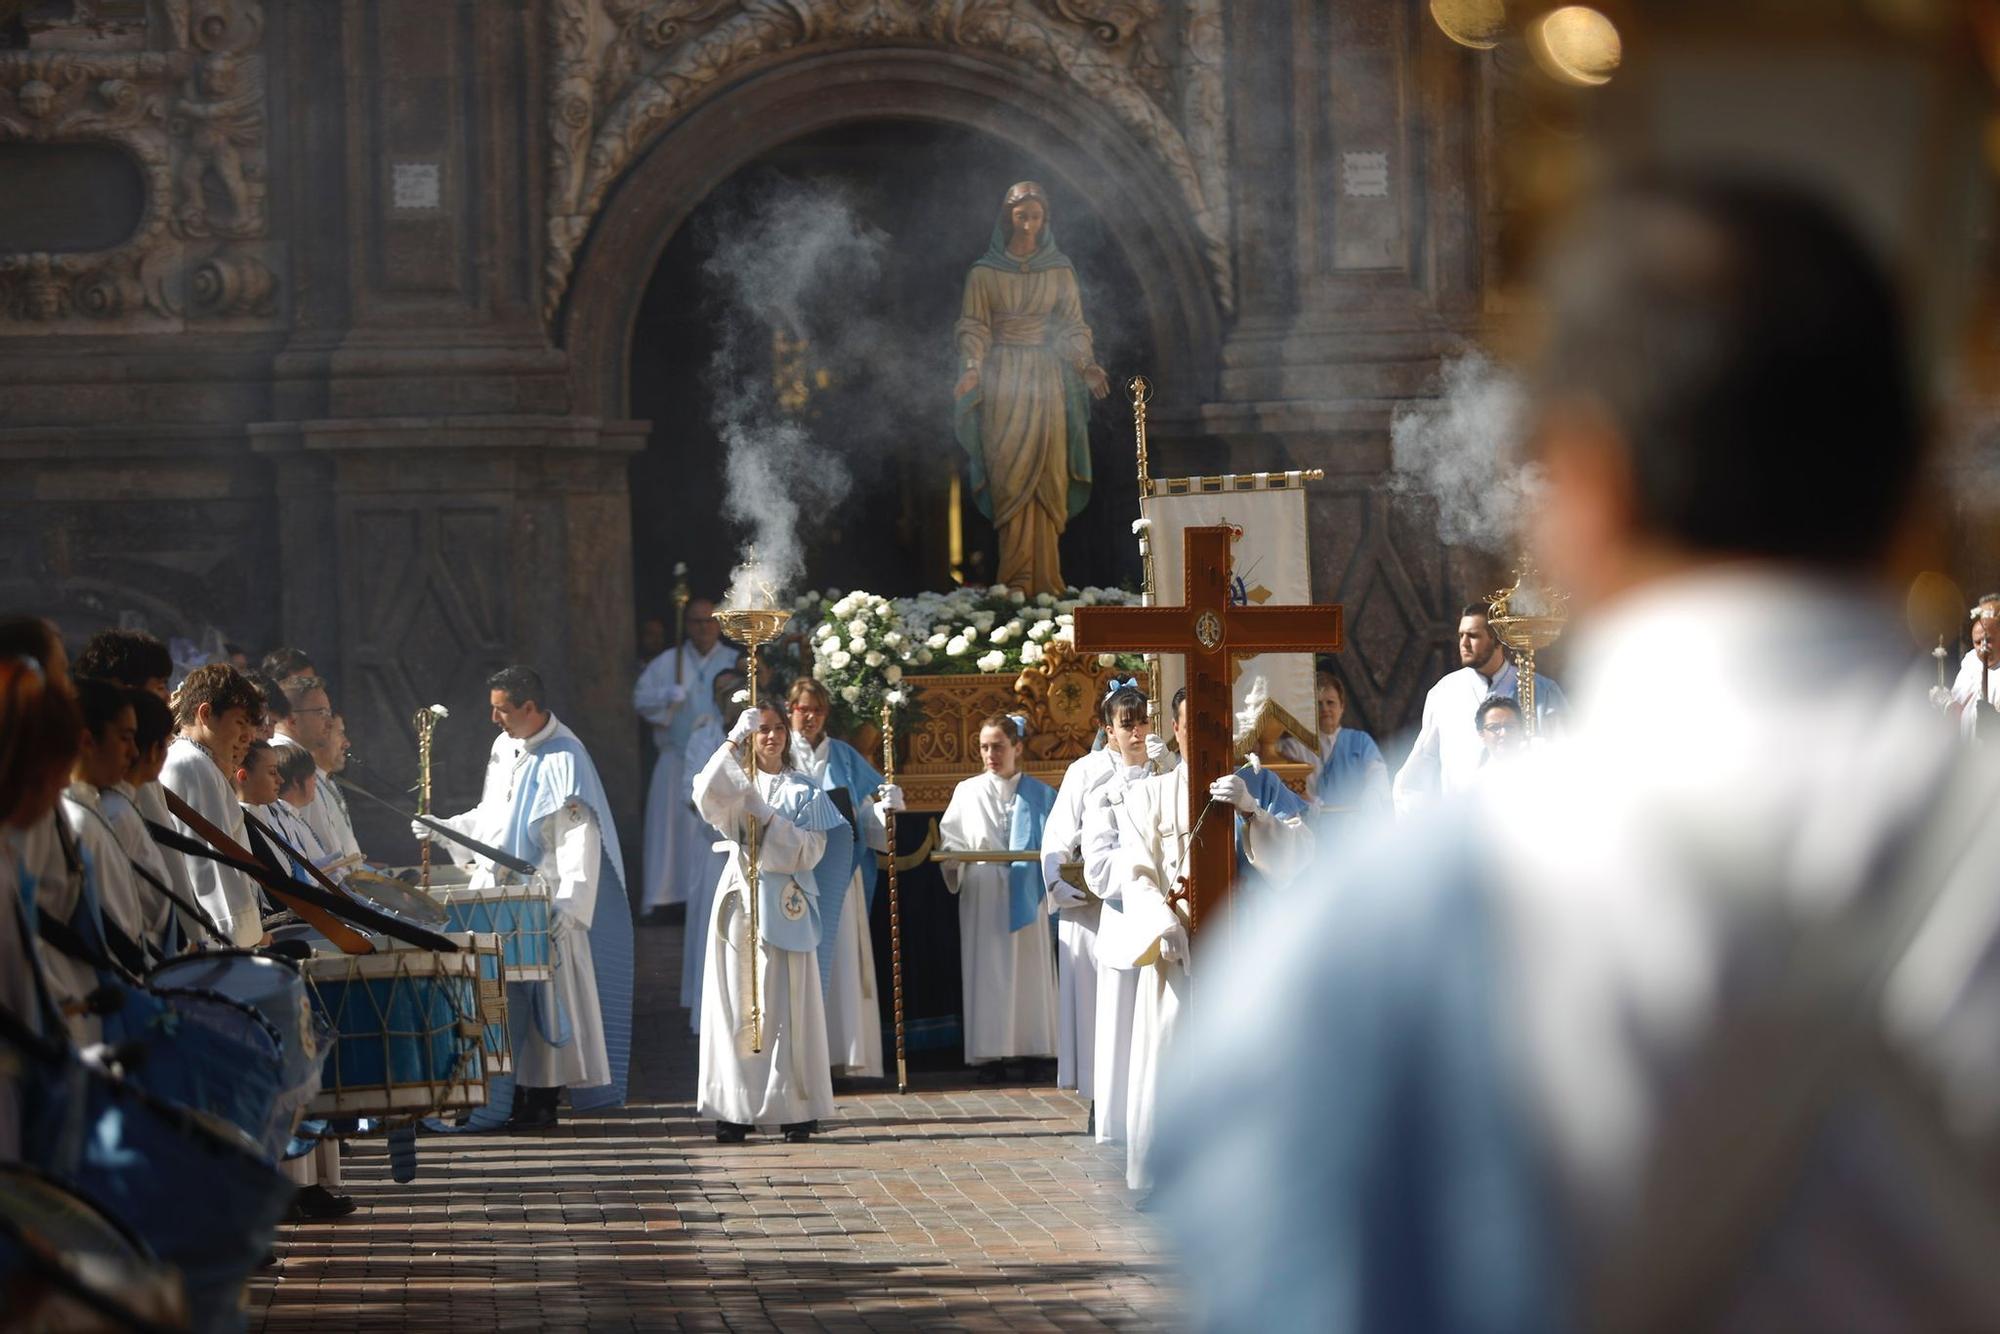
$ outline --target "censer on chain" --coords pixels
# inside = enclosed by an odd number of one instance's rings
[[[1489,595],[1488,624],[1501,643],[1516,655],[1518,678],[1517,699],[1529,737],[1538,731],[1536,700],[1536,653],[1556,643],[1566,626],[1568,596],[1545,584],[1529,557],[1522,557],[1512,586]]]

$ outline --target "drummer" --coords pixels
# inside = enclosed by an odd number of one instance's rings
[[[602,1106],[622,1101],[629,1016],[613,1027],[600,1004],[600,989],[630,1005],[630,932],[623,891],[622,857],[604,789],[582,742],[545,707],[546,691],[538,672],[513,665],[488,678],[492,718],[501,731],[491,750],[480,805],[440,823],[531,863],[551,889],[551,981],[509,985],[509,1024],[515,1059],[514,1105],[507,1129],[539,1132],[558,1124],[557,1102],[564,1087],[572,1090],[572,1106]],[[473,870],[475,888],[499,883],[494,865],[446,838],[444,844],[456,860]],[[626,972],[614,977],[615,957],[598,945],[617,944],[622,923]],[[598,888],[608,873],[615,891],[598,912]],[[422,841],[438,837],[428,825],[412,822],[412,833]],[[608,1027],[619,1043],[615,1054],[608,1038]]]

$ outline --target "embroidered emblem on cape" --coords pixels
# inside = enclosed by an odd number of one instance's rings
[[[804,917],[807,910],[806,898],[797,883],[791,883],[781,898],[781,909],[789,920],[796,921]]]

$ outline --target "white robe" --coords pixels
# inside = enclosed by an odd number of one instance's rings
[[[1074,889],[1061,880],[1061,868],[1065,862],[1084,861],[1085,817],[1110,791],[1154,772],[1150,764],[1127,766],[1108,748],[1091,752],[1069,765],[1044,829],[1042,873],[1050,892],[1050,910],[1057,913],[1058,1037],[1058,1087],[1073,1088],[1086,1100],[1095,1100],[1100,966],[1096,942],[1104,903],[1097,893],[1103,882],[1090,880],[1087,863],[1084,877],[1091,890],[1081,903],[1058,904],[1061,899],[1074,897]],[[1135,979],[1128,975],[1121,987],[1115,980],[1108,989],[1113,1008],[1108,1027],[1128,1036]],[[1099,1108],[1097,1118],[1101,1129],[1105,1113]],[[1123,1060],[1116,1063],[1122,1079]]]
[[[515,1048],[515,1078],[519,1088],[587,1087],[609,1083],[611,1075],[589,938],[602,860],[596,818],[585,804],[573,800],[545,818],[538,838],[543,851],[536,872],[550,886],[552,978],[545,984],[567,1019],[571,1034],[567,1043],[553,1044],[532,1017],[525,1026],[526,1038]],[[524,741],[500,733],[492,746],[479,807],[440,822],[491,846],[503,847],[514,801],[516,779],[533,750],[558,736],[575,736],[552,715],[545,727]],[[448,840],[444,844],[459,863],[474,869],[473,886],[496,884],[493,864]]]
[[[314,860],[325,869],[326,864],[342,859],[359,850],[353,847],[351,827],[345,824],[344,812],[337,812],[335,807],[336,797],[328,792],[333,779],[316,767],[317,778],[314,799],[299,810],[299,816],[311,830],[322,851]],[[303,742],[279,730],[274,735],[274,743],[279,741],[306,750],[311,750]],[[339,872],[329,872],[330,878],[337,880],[344,878],[344,868]]]
[[[1039,903],[1033,920],[1018,931],[1010,929],[1009,865],[998,863],[946,863],[941,864],[947,887],[959,896],[959,907],[965,1059],[968,1065],[1013,1058],[1056,1056],[1056,981],[1046,899]],[[940,824],[941,848],[974,851],[1009,851],[1012,808],[1020,780],[983,773],[958,784]]]
[[[162,784],[239,846],[247,848],[248,839],[238,798],[219,764],[204,747],[183,736],[172,743],[161,776]],[[239,947],[256,946],[263,937],[262,908],[257,885],[241,873],[206,858],[188,856],[184,858],[187,875],[198,900],[218,926]],[[188,837],[205,844],[207,840],[176,818],[172,826]]]
[[[2000,670],[1987,672],[1976,653],[1968,651],[1961,662],[1961,666],[1951,688],[1951,704],[1957,715],[1957,723],[1962,735],[1972,738],[1977,724],[1977,711],[1972,706],[1981,696],[1983,686],[1988,704],[2000,709]]]
[[[145,821],[167,828],[176,827],[166,805],[164,788],[157,780],[144,785],[131,794],[140,822],[135,834],[152,852],[153,857],[164,867],[169,884],[185,901],[199,904],[188,870],[188,859],[160,846],[144,826]],[[213,939],[199,921],[185,913],[180,913],[180,933],[184,943],[214,944]]]
[[[683,962],[680,986],[681,1005],[689,1011],[689,1032],[699,1035],[705,966],[708,955],[708,923],[713,911],[716,888],[727,861],[727,852],[715,847],[712,840],[704,845],[699,874],[689,882],[683,938]],[[693,780],[727,738],[719,718],[704,718],[696,724],[687,744],[682,771],[687,777],[689,809],[693,809]]]
[[[1118,848],[1112,855],[1109,882],[1117,884],[1125,908],[1115,922],[1107,921],[1100,935],[1100,953],[1118,967],[1137,968],[1139,981],[1133,1017],[1125,1114],[1128,1186],[1134,1190],[1150,1189],[1156,1101],[1162,1061],[1186,1013],[1193,992],[1184,905],[1167,901],[1184,871],[1189,848],[1187,770],[1183,765],[1170,773],[1131,784],[1107,804],[1121,824]],[[1274,881],[1283,881],[1311,857],[1315,837],[1304,820],[1279,818],[1261,809],[1245,821],[1240,850],[1252,866]]]
[[[338,788],[336,776],[320,768],[317,772],[316,797],[313,809],[327,826],[320,839],[328,851],[344,857],[359,857],[363,856],[356,839],[345,795]]]
[[[141,881],[126,850],[104,810],[102,793],[86,782],[72,782],[62,797],[61,808],[71,834],[95,871],[100,909],[108,925],[114,926],[135,944],[156,943],[164,930],[170,905],[163,909],[164,898]]]
[[[1493,694],[1514,698],[1518,687],[1518,668],[1507,660],[1491,680],[1468,665],[1439,679],[1426,695],[1419,734],[1406,761],[1394,777],[1393,802],[1398,815],[1410,814],[1428,801],[1462,792],[1476,784],[1486,750],[1474,721],[1478,705]],[[1567,707],[1561,687],[1552,678],[1538,674],[1536,681],[1536,712],[1541,733],[1550,734],[1553,719]]]
[[[17,851],[20,869],[33,879],[37,912],[67,922],[78,921],[83,899],[83,880],[80,861],[73,869],[64,853],[57,822],[64,818],[60,811],[52,812],[25,830],[7,831]],[[85,999],[98,985],[97,969],[86,961],[76,959],[38,938],[30,943],[39,955],[52,1002],[60,1011]],[[64,1013],[63,1020],[73,1044],[83,1048],[101,1039],[101,1020],[92,1013]]]
[[[739,662],[739,650],[719,642],[704,656],[688,649],[669,649],[648,665],[633,688],[635,712],[652,727],[658,756],[647,792],[643,864],[642,908],[646,910],[689,900],[697,881],[714,882],[714,872],[708,855],[713,838],[690,804],[691,774],[684,751],[696,726],[703,718],[717,718],[712,689],[716,677]],[[677,701],[672,697],[677,687],[684,695]]]
[[[145,829],[144,794],[124,783],[100,790],[100,807],[130,861],[166,885],[167,889],[192,903],[192,891],[185,883],[181,857],[168,858]],[[156,949],[164,947],[170,923],[183,916],[166,895],[142,880],[137,885],[147,924],[148,938]],[[209,941],[209,937],[195,923],[180,921],[182,942]],[[145,785],[154,792],[154,800],[158,800],[156,784]],[[163,808],[160,823],[166,819]]]
[[[696,1115],[736,1124],[774,1127],[832,1117],[834,1108],[820,976],[815,952],[777,949],[762,939],[755,944],[761,1021],[759,1051],[751,1051],[750,980],[746,966],[747,908],[740,835],[749,782],[732,746],[720,746],[696,778],[694,792],[700,813],[729,842],[728,859],[716,890],[707,934],[709,959],[705,968]],[[761,824],[759,867],[777,874],[811,869],[825,850],[826,834],[803,830],[780,816]],[[759,790],[768,801],[787,783],[802,781],[794,773],[758,774]]]
[[[825,979],[828,1043],[834,1071],[852,1078],[881,1078],[884,1073],[881,1010],[862,868],[858,867],[848,880],[831,965],[831,976]],[[815,785],[823,788],[832,740],[824,736],[816,746],[808,748],[795,736],[793,756],[800,773]],[[856,815],[861,836],[874,851],[886,851],[886,837],[875,813],[875,800],[865,797]]]

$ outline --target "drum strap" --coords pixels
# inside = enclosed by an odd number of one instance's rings
[[[147,867],[127,852],[126,859],[133,872],[163,896],[180,912],[203,926],[216,941],[226,947],[234,944],[198,904],[182,898]],[[112,835],[122,849],[123,845],[115,829],[101,811],[91,807],[85,807]]]
[[[335,893],[331,903],[314,888],[296,882],[282,883],[231,838],[170,789],[162,789],[170,812],[218,851],[239,862],[237,868],[264,886],[281,905],[292,909],[342,951],[349,954],[373,953],[374,943],[342,919],[354,915],[344,910],[344,897]]]

